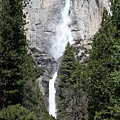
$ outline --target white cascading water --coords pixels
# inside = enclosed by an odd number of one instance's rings
[[[70,0],[66,0],[66,2],[65,6],[62,11],[62,16],[60,17],[62,17],[59,24],[57,25],[56,30],[56,39],[52,41],[52,48],[50,50],[51,53],[56,60],[63,55],[64,50],[66,45],[68,41],[72,44],[73,43],[73,39],[71,33],[70,26],[71,20],[69,14],[70,16]]]
[[[49,114],[56,118],[56,109],[55,98],[56,90],[54,84],[54,83],[57,77],[57,72],[55,72],[52,79],[49,81]]]
[[[65,6],[63,10],[62,11],[62,17],[60,22],[56,28],[56,39],[52,41],[52,49],[51,47],[50,51],[52,55],[56,60],[62,56],[65,49],[65,47],[68,41],[72,44],[73,43],[73,39],[71,33],[70,26],[71,20],[69,14],[70,16],[70,0],[66,0]],[[54,74],[52,79],[50,79],[49,84],[49,114],[56,118],[56,111],[57,113],[56,107],[55,96],[56,90],[54,84],[57,77],[57,74],[58,70],[56,70],[56,72]]]

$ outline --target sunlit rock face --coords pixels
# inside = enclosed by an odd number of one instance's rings
[[[61,19],[61,12],[65,5],[65,0],[26,0],[26,8],[25,6],[24,11],[26,14],[26,19],[27,25],[26,23],[27,32],[26,30],[27,35],[27,39],[30,41],[30,45],[37,47],[42,51],[47,51],[45,52],[50,53],[51,43],[54,39],[56,44],[56,41],[57,43],[55,33],[56,35],[56,28]],[[103,7],[105,6],[109,9],[110,4],[109,0],[71,0],[71,5],[70,12],[71,22],[70,26],[73,38],[75,40],[81,39],[86,40],[93,36],[96,32],[100,26],[102,15]]]
[[[24,8],[24,12],[26,13],[26,23],[27,21],[26,27],[28,30],[26,31],[28,40],[30,41],[30,45],[38,48],[42,51],[44,51],[49,52],[50,42],[53,39],[55,39],[55,33],[56,27],[60,20],[61,14],[60,15],[63,5],[63,0],[27,0],[29,1],[25,3],[28,5]]]
[[[72,0],[71,12],[72,24],[71,31],[72,29],[72,34],[75,40],[82,39],[82,40],[86,40],[93,36],[94,35],[100,26],[100,24],[102,16],[103,6],[102,2],[99,2],[102,0]]]
[[[108,0],[71,0],[72,4],[71,7],[71,11],[72,27],[71,27],[73,38],[76,40],[80,39],[87,40],[93,36],[98,30],[98,29],[100,26],[100,25],[102,18],[103,8],[106,7],[109,12],[110,10],[110,1]]]

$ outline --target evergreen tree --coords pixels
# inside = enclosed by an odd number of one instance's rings
[[[26,81],[24,89],[24,94],[23,103],[22,101],[23,106],[32,112],[34,112],[38,119],[39,120],[53,120],[55,119],[50,116],[49,115],[45,105],[44,99],[39,87],[39,82],[29,80],[27,81]],[[38,74],[37,75],[38,77]]]
[[[29,63],[25,63],[29,57],[27,54],[27,43],[26,38],[24,32],[24,25],[25,23],[23,19],[23,9],[22,0],[2,0],[1,6],[0,19],[0,49],[0,93],[0,107],[1,109],[7,106],[7,105],[19,103],[22,101],[23,93],[23,85],[25,78],[29,76],[31,74],[30,72],[28,76],[25,65]],[[31,65],[27,66],[29,69]]]
[[[115,69],[111,74],[111,77],[113,82],[114,88],[113,86],[111,98],[112,106],[110,108],[114,115],[115,116],[113,116],[115,120],[116,120],[120,119],[120,13],[119,15],[120,11],[120,2],[119,0],[115,0],[113,1],[112,2],[112,10],[113,14],[112,19],[113,24],[116,28],[115,39],[115,45],[114,45],[117,50],[115,53],[116,59],[117,57],[117,63],[118,61],[117,68],[119,69]]]
[[[118,0],[111,0],[112,5],[111,8],[113,15],[112,16],[112,20],[115,27],[116,25],[116,27],[118,31],[117,31],[120,36],[120,20],[119,22],[120,18],[120,13],[119,15],[120,11],[120,1]]]
[[[116,106],[113,101],[113,99],[115,96],[115,95],[112,90],[116,88],[115,82],[111,76],[112,72],[119,69],[119,65],[120,57],[115,53],[119,53],[119,49],[116,46],[117,42],[115,38],[116,33],[116,29],[114,25],[112,23],[110,15],[109,17],[107,11],[105,10],[103,14],[103,19],[101,24],[101,28],[100,28],[98,33],[94,36],[93,40],[94,42],[92,46],[92,49],[90,53],[90,57],[88,61],[87,68],[87,69],[84,73],[85,78],[83,79],[85,80],[84,83],[87,92],[89,96],[88,109],[89,120],[94,120],[92,119],[99,120],[104,120],[104,119],[108,120],[112,119],[117,120],[115,117],[115,112],[117,115],[117,110],[114,109],[113,106],[114,105]]]
[[[3,120],[37,120],[37,119],[33,112],[28,111],[27,109],[22,106],[18,104],[10,106],[8,106],[8,107],[1,110],[0,113],[0,119]]]
[[[28,46],[25,35],[24,30],[24,25],[25,23],[23,19],[24,19],[23,10],[23,0],[2,0],[0,8],[0,27],[0,57],[0,109],[3,109],[0,113],[3,117],[4,119],[4,115],[8,113],[9,119],[15,119],[16,115],[20,120],[22,112],[26,112],[24,107],[22,110],[22,108],[18,106],[14,108],[15,107],[9,107],[6,109],[3,108],[9,105],[13,105],[19,103],[23,105],[32,112],[34,112],[39,120],[53,120],[55,119],[50,116],[49,116],[48,112],[45,107],[42,94],[39,89],[39,87],[35,80],[39,75],[40,73],[40,77],[43,73],[43,70],[40,68],[34,68],[34,63],[33,59],[29,53],[28,52]],[[14,114],[12,113],[15,109],[18,113]],[[33,119],[28,117],[25,113],[26,118],[23,119]],[[9,109],[14,110],[10,112],[11,111]],[[21,109],[17,111],[16,109]],[[9,115],[13,114],[13,116]],[[39,74],[37,73],[40,72]]]
[[[61,63],[60,68],[60,74],[59,79],[60,79],[58,83],[58,105],[57,110],[58,112],[57,116],[59,120],[77,120],[82,118],[82,112],[80,111],[84,111],[84,107],[82,106],[81,108],[81,104],[83,105],[81,97],[82,98],[84,94],[84,92],[80,89],[79,80],[79,64],[77,60],[76,60],[74,56],[74,52],[72,46],[68,43],[65,50]]]

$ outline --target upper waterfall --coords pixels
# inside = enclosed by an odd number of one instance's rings
[[[62,11],[61,19],[56,28],[56,39],[52,41],[52,48],[50,50],[51,53],[55,59],[57,59],[62,56],[66,45],[68,41],[72,44],[73,43],[73,39],[71,33],[70,26],[71,22],[70,15],[70,0],[66,0],[65,6],[63,10]]]

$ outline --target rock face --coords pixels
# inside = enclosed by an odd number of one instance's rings
[[[73,47],[75,52],[75,56],[79,62],[80,63],[85,63],[86,62],[88,57],[89,57],[89,52],[92,48],[92,46],[93,40],[92,42],[89,38],[88,40],[80,40],[74,41],[76,42],[72,45]]]
[[[71,31],[72,29],[73,38],[76,40],[80,39],[87,40],[93,36],[98,30],[99,26],[100,28],[101,19],[102,21],[102,16],[103,8],[106,7],[109,12],[110,10],[110,4],[109,0],[72,0],[71,3],[72,1],[71,8],[71,16],[72,24]]]
[[[44,52],[39,51],[39,50],[34,47],[30,47],[30,50],[35,61],[35,67],[42,67],[40,68],[44,69],[44,73],[41,77],[37,78],[37,80],[39,83],[40,89],[44,96],[46,108],[48,108],[48,104],[49,92],[49,81],[52,77],[52,75],[57,66],[57,64],[54,58],[53,58],[48,54]]]
[[[62,9],[63,6],[62,5],[63,0],[29,0],[27,1],[26,2],[27,6],[25,7],[24,11],[26,14],[26,19],[27,25],[26,23],[27,32],[26,30],[27,35],[27,39],[30,41],[30,45],[37,47],[42,51],[47,51],[47,53],[49,48],[50,42],[53,38],[54,40],[55,34],[55,30],[56,26],[58,23],[60,19],[60,13]]]
[[[73,34],[74,39],[76,40],[81,39],[86,40],[93,36],[96,32],[100,26],[100,24],[102,16],[103,6],[103,2],[100,1],[102,0],[72,0],[71,13],[72,25],[71,29]]]
[[[27,37],[28,41],[29,39],[30,46],[33,46],[37,48],[41,51],[45,51],[47,53],[52,55],[51,51],[51,47],[53,43],[56,44],[56,29],[60,23],[62,18],[61,17],[61,13],[65,5],[66,0],[26,0],[25,5],[27,6],[23,9],[26,15],[26,21],[27,23],[25,27],[28,30],[26,31]],[[111,14],[110,9],[110,0],[71,0],[71,6],[69,14],[70,14],[71,22],[70,27],[73,39],[73,40],[77,41],[74,46],[76,47],[77,51],[76,57],[82,62],[89,56],[88,50],[91,49],[91,43],[90,38],[97,32],[101,22],[103,9],[105,6],[110,14]]]
[[[56,35],[56,28],[61,19],[61,12],[65,4],[65,0],[26,0],[25,5],[26,3],[26,8],[25,6],[24,11],[26,15],[26,22],[27,22],[26,26],[27,32],[26,30],[27,35],[27,39],[30,41],[30,45],[33,46],[38,47],[41,51],[45,51],[48,53],[50,53],[51,43],[52,45],[51,41],[54,40],[56,43],[56,38],[55,33]],[[109,12],[109,7],[110,3],[109,0],[71,0],[71,8],[70,10],[71,24],[70,26],[72,34],[74,40],[78,40],[82,39],[83,40],[87,40],[93,36],[97,31],[100,26],[102,15],[103,7],[106,6]]]

